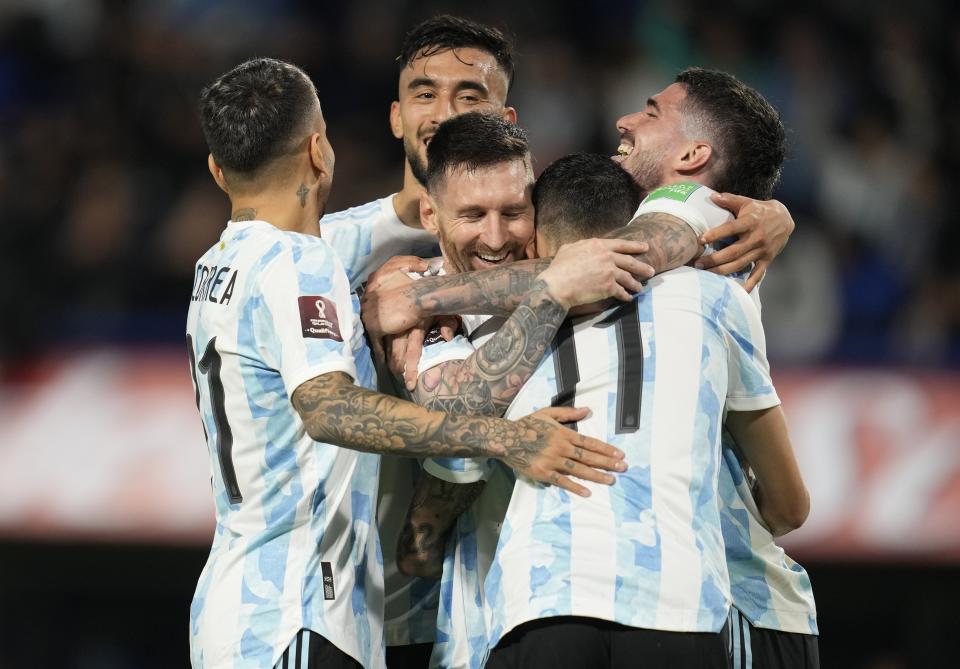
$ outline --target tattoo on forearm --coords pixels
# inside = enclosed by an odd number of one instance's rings
[[[407,289],[407,294],[423,313],[444,314],[477,314],[508,315],[513,312],[532,289],[538,274],[549,266],[551,259],[540,259],[519,262],[503,267],[448,276],[424,278],[411,284]]]
[[[446,362],[440,371],[440,379],[431,379],[428,384],[422,376],[416,391],[417,402],[428,408],[456,413],[475,415],[502,415],[538,365],[567,313],[551,296],[544,280],[537,279],[522,302],[495,335],[466,360]]]
[[[634,256],[652,266],[659,273],[684,265],[695,257],[700,250],[700,245],[695,233],[686,223],[671,215],[662,213],[646,213],[634,219],[630,224],[611,233],[608,237],[647,242],[649,246],[649,252]]]
[[[257,213],[256,209],[250,208],[242,208],[231,213],[231,220],[235,222],[256,220]]]
[[[484,481],[466,484],[450,483],[424,473],[418,481],[397,545],[397,563],[407,565],[409,571],[425,576],[439,576],[442,571],[445,540],[457,517],[470,506],[483,490]]]
[[[518,470],[526,470],[534,456],[548,444],[555,428],[531,415],[515,421],[486,417],[452,415],[429,411],[412,403],[355,386],[350,376],[341,372],[332,372],[314,378],[300,385],[293,394],[292,401],[304,422],[307,433],[315,440],[363,451],[413,456],[435,455],[453,457],[489,456],[500,458],[509,466]]]

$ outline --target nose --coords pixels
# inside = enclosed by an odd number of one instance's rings
[[[500,216],[498,212],[492,212],[485,219],[480,241],[492,251],[498,251],[506,244],[507,238],[506,221]]]
[[[441,95],[437,97],[437,102],[433,109],[433,122],[438,125],[444,121],[452,117],[457,115],[457,113],[452,96],[446,95]]]
[[[639,113],[635,113],[622,116],[617,120],[616,125],[617,129],[620,134],[624,134],[628,132],[636,126],[636,123]]]

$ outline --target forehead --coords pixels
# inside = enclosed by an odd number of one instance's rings
[[[684,85],[679,83],[674,83],[652,97],[662,108],[678,108],[686,97],[686,89]]]
[[[400,84],[401,92],[411,80],[423,78],[441,81],[452,81],[465,79],[489,81],[502,81],[505,89],[507,75],[499,66],[493,54],[478,48],[464,47],[447,49],[435,52],[428,48],[427,52],[431,55],[419,55],[400,72]]]
[[[531,162],[528,156],[470,170],[460,167],[447,172],[440,195],[445,204],[452,206],[474,205],[495,207],[505,203],[531,200],[531,189],[534,179]]]

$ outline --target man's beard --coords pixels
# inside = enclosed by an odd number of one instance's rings
[[[427,177],[427,165],[425,161],[421,159],[415,146],[411,146],[404,140],[404,146],[406,157],[414,177],[422,186],[426,187]]]
[[[640,151],[639,158],[635,164],[628,166],[628,172],[645,196],[661,185],[663,180],[663,152],[644,150],[636,147],[635,151]]]

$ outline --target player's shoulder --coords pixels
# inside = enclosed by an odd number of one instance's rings
[[[325,214],[320,220],[321,228],[332,225],[355,224],[369,221],[373,219],[395,216],[392,206],[393,194],[356,206],[336,212]]]

